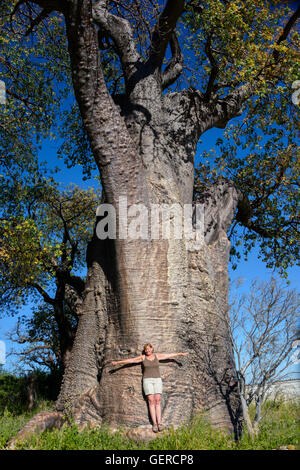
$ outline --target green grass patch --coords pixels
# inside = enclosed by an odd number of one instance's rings
[[[275,449],[281,446],[293,445],[298,447],[300,442],[300,403],[278,402],[268,413],[265,417],[260,426],[260,431],[258,436],[252,441],[245,432],[242,438],[237,445],[236,449],[247,450],[245,449],[262,450],[267,449],[265,450]],[[254,415],[254,410],[250,408],[250,414]],[[263,408],[263,413],[265,407],[270,405],[267,402]]]
[[[8,409],[4,409],[0,415],[0,449],[4,448],[6,443],[17,434],[17,433],[32,417],[32,416],[40,411],[51,410],[53,407],[53,402],[41,401],[37,407],[33,411],[29,412],[25,412],[21,413],[17,411],[13,412]]]
[[[172,428],[150,441],[137,443],[133,440],[126,437],[121,429],[116,433],[111,433],[107,427],[95,428],[86,428],[80,432],[76,424],[65,425],[60,429],[49,430],[32,436],[24,442],[17,443],[16,449],[63,450],[243,450],[250,449],[257,450],[264,449],[269,450],[288,445],[299,446],[300,426],[299,421],[300,405],[295,403],[280,403],[271,410],[261,425],[259,436],[251,440],[245,432],[241,440],[237,442],[224,431],[213,429],[204,415],[199,416],[188,425],[184,425],[176,430]],[[0,448],[4,448],[7,441],[12,438],[34,413],[46,409],[51,409],[51,403],[41,403],[34,412],[15,415],[10,412],[6,411],[0,416]]]

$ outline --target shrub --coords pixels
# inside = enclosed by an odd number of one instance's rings
[[[33,377],[33,383],[35,398],[35,404],[42,400],[51,401],[55,400],[58,394],[61,380],[61,375],[60,371],[56,371],[49,373],[37,370],[32,373],[17,375],[0,370],[0,413],[2,413],[5,409],[10,412],[16,414],[24,413],[27,409],[28,403],[28,389],[29,379]]]

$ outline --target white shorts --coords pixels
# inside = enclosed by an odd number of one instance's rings
[[[162,379],[160,378],[144,378],[143,381],[143,388],[145,395],[154,394],[162,394]]]

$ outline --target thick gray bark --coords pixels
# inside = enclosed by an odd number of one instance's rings
[[[220,180],[219,184],[207,188],[206,192],[202,194],[198,201],[205,206],[205,244],[200,247],[195,246],[190,252],[190,282],[189,287],[190,321],[188,336],[194,350],[200,352],[194,378],[194,390],[202,407],[209,411],[212,423],[217,425],[230,427],[230,422],[238,434],[239,426],[240,403],[238,395],[237,382],[232,346],[230,338],[228,311],[228,266],[230,245],[226,233],[232,221],[239,199],[239,194],[232,185],[224,180]]]
[[[188,351],[191,355],[182,361],[172,361],[161,366],[164,385],[163,404],[163,419],[166,425],[178,425],[191,419],[198,410],[208,409],[214,423],[234,429],[239,411],[239,401],[227,317],[227,272],[229,244],[226,234],[235,212],[238,196],[233,187],[222,182],[203,194],[201,202],[206,211],[206,228],[205,243],[200,245],[182,240],[119,240],[101,241],[95,236],[89,247],[88,254],[89,269],[84,302],[74,345],[57,404],[57,410],[71,408],[78,423],[103,421],[112,425],[144,426],[149,423],[146,401],[142,393],[141,366],[124,367],[113,370],[109,361],[140,355],[144,344],[151,341],[159,352],[173,352]],[[130,46],[123,53],[124,58],[123,69],[127,85],[127,95],[116,97],[114,102],[107,92],[100,65],[95,28],[90,20],[89,2],[73,2],[65,13],[72,67],[74,88],[102,180],[106,202],[114,205],[118,214],[118,197],[127,195],[128,205],[142,203],[149,208],[151,203],[185,204],[192,203],[195,150],[200,135],[212,126],[222,126],[239,111],[244,98],[250,92],[247,86],[237,91],[221,103],[213,98],[207,104],[201,94],[193,90],[163,96],[161,78],[154,67],[151,73],[144,73],[139,76],[134,64],[136,53],[130,42],[130,28],[125,28],[124,33]],[[99,24],[114,27],[113,18],[102,16],[102,2],[98,2],[99,7],[94,16]],[[130,68],[126,61],[133,59]],[[156,63],[153,57],[149,67]]]
[[[56,409],[62,411],[68,404],[73,410],[76,422],[80,424],[106,422],[113,426],[124,425],[129,427],[146,426],[149,422],[146,400],[142,393],[141,369],[139,365],[116,368],[110,365],[111,360],[138,356],[146,342],[153,342],[158,352],[189,351],[189,357],[179,361],[170,361],[160,366],[164,384],[163,403],[163,419],[166,425],[178,425],[191,419],[198,411],[208,410],[213,424],[226,427],[232,431],[238,427],[239,402],[232,349],[228,330],[227,305],[229,243],[225,231],[233,215],[238,199],[237,194],[233,187],[221,181],[219,185],[210,188],[200,202],[206,207],[206,235],[204,244],[182,240],[134,241],[99,241],[96,237],[89,247],[89,271],[83,312],[80,317],[76,339]],[[117,255],[118,248],[123,255]]]
[[[184,240],[120,240],[102,241],[94,237],[88,249],[88,277],[76,336],[71,356],[68,362],[56,410],[72,410],[77,422],[106,422],[112,425],[143,426],[149,423],[146,403],[142,390],[140,366],[123,367],[112,371],[109,361],[140,355],[143,344],[151,341],[159,352],[189,351],[190,355],[182,361],[172,361],[162,366],[163,388],[163,417],[165,424],[179,425],[204,408],[210,411],[212,422],[233,429],[236,423],[239,405],[227,317],[227,271],[229,244],[226,233],[234,214],[238,198],[234,188],[221,182],[207,191],[201,202],[206,210],[206,228],[205,243],[198,245]],[[168,1],[153,32],[147,61],[141,58],[135,47],[129,22],[109,14],[104,1],[74,0],[59,3],[36,0],[39,5],[61,10],[65,17],[75,95],[78,103],[94,156],[100,172],[106,202],[114,205],[118,214],[119,196],[127,196],[128,205],[141,203],[150,209],[150,204],[188,204],[192,202],[195,152],[200,135],[213,126],[224,127],[231,118],[238,114],[244,101],[252,91],[248,84],[221,99],[211,93],[208,97],[195,90],[163,95],[162,90],[180,75],[182,57],[173,33],[177,20],[184,8],[183,0]],[[112,99],[107,90],[100,63],[98,36],[95,23],[113,40],[122,65],[127,94]],[[169,42],[172,49],[172,61],[162,74],[161,65]]]

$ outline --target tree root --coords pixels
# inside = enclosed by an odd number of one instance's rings
[[[62,413],[54,411],[43,411],[38,413],[29,420],[12,439],[8,441],[5,447],[8,450],[14,450],[17,443],[22,442],[29,438],[36,433],[43,432],[55,428],[60,429],[64,423],[68,422],[66,416]],[[131,439],[138,443],[141,441],[147,441],[161,437],[168,431],[166,430],[158,435],[153,433],[152,426],[142,426],[134,428],[122,429],[122,433],[124,437]],[[82,423],[79,429],[82,430],[87,426],[96,427],[94,422],[90,422]],[[114,434],[120,430],[111,426],[110,431]]]
[[[38,413],[29,420],[23,428],[18,432],[16,436],[11,439],[6,445],[6,449],[11,450],[15,449],[16,443],[27,439],[31,436],[37,432],[42,432],[48,429],[61,428],[65,421],[65,417],[62,413],[49,411],[43,411]]]

